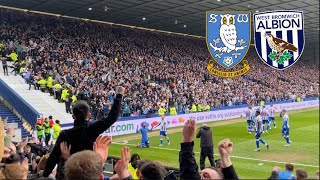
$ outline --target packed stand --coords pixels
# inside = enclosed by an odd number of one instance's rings
[[[64,102],[66,106],[66,112],[71,113],[72,106],[77,99],[86,100],[90,106],[93,119],[101,119],[109,114],[115,91],[114,88],[118,85],[126,87],[128,92],[124,99],[124,105],[121,111],[121,116],[150,115],[154,113],[158,113],[160,108],[171,114],[196,112],[224,106],[231,106],[252,103],[269,102],[285,100],[291,100],[295,101],[300,98],[319,96],[319,71],[316,66],[304,64],[302,59],[292,67],[284,71],[278,71],[264,65],[259,59],[253,47],[251,47],[247,56],[251,67],[250,71],[243,76],[230,79],[220,78],[207,73],[206,67],[210,56],[206,47],[205,40],[120,27],[57,17],[46,16],[24,12],[9,11],[0,9],[0,16],[1,30],[0,35],[3,67],[12,72],[23,76],[29,85],[29,89],[34,88],[51,94],[60,102]],[[13,66],[8,66],[8,60],[14,60]]]

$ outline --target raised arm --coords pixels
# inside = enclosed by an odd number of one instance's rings
[[[118,117],[119,117],[122,99],[125,92],[125,88],[121,87],[117,87],[116,92],[116,96],[113,103],[111,110],[107,117],[100,121],[98,121],[88,127],[88,134],[93,142],[94,141],[95,141],[98,136],[106,130],[113,124],[117,121]]]
[[[201,126],[196,136],[196,138],[200,138],[201,136]]]
[[[44,171],[43,174],[44,177],[48,177],[52,172],[57,163],[60,161],[61,156],[61,152],[60,145],[62,142],[61,138],[62,139],[65,139],[62,137],[65,137],[64,131],[62,131],[59,136],[55,145],[52,152],[50,154]]]
[[[180,178],[183,179],[200,179],[200,175],[198,171],[198,166],[195,159],[193,150],[194,142],[193,142],[195,131],[195,120],[188,120],[185,124],[184,128],[183,129],[183,141],[181,144],[181,150],[179,154],[180,172]]]
[[[231,161],[230,158],[230,156],[232,152],[233,148],[233,143],[228,139],[224,139],[226,140],[222,140],[219,144],[218,147],[221,160],[221,164],[222,170],[224,177],[224,179],[239,179],[235,171]]]

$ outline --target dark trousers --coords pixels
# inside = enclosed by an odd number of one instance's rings
[[[213,147],[203,147],[201,148],[200,159],[200,168],[201,170],[205,169],[205,161],[206,157],[208,157],[211,167],[214,167],[215,166],[214,162],[214,158]]]
[[[29,85],[29,90],[30,90],[32,85],[33,85],[35,90],[37,90],[37,87],[35,83],[29,80],[27,81]]]
[[[49,143],[51,136],[50,134],[45,134],[45,143],[47,147],[49,144]]]
[[[8,66],[7,65],[3,65],[4,75],[8,74],[6,75],[9,76],[8,73]]]
[[[67,113],[71,113],[69,114],[73,113],[71,111],[71,102],[67,101],[69,102],[65,102],[66,112]]]

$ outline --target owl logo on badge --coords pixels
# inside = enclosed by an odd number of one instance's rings
[[[230,77],[239,76],[247,72],[250,68],[247,62],[248,61],[244,61],[244,67],[241,71],[229,72],[225,72],[215,69],[213,64],[216,63],[226,69],[232,68],[238,65],[242,61],[246,54],[249,48],[251,40],[251,12],[240,12],[234,11],[230,12],[208,11],[207,14],[207,33],[206,40],[210,54],[211,54],[212,60],[209,61],[208,70],[210,72],[213,74],[224,77]]]

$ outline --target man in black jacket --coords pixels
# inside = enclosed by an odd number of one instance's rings
[[[239,179],[235,171],[230,159],[230,155],[232,152],[233,145],[228,138],[220,142],[218,147],[220,155],[221,160],[222,174],[218,169],[214,168],[206,168],[201,171],[201,177],[198,171],[198,166],[195,160],[193,149],[194,143],[194,138],[196,127],[195,120],[190,119],[186,122],[183,128],[183,141],[181,144],[181,150],[179,154],[180,172],[180,179]]]
[[[96,121],[95,123],[89,125],[88,120],[90,118],[89,107],[87,103],[83,101],[78,101],[73,108],[74,127],[67,130],[61,131],[54,148],[52,152],[49,157],[46,167],[43,173],[44,177],[48,177],[54,168],[57,163],[58,165],[56,179],[64,179],[63,170],[64,162],[61,158],[61,154],[60,145],[61,142],[67,142],[68,145],[71,146],[70,155],[83,150],[93,150],[93,144],[98,136],[110,127],[117,120],[119,116],[122,98],[126,90],[122,87],[118,87],[116,91],[116,96],[114,100],[113,105],[109,114],[108,117],[104,118],[100,121]]]
[[[205,167],[205,161],[206,157],[208,157],[211,167],[213,167],[215,166],[214,161],[213,145],[212,136],[212,132],[210,128],[207,124],[203,124],[200,128],[200,129],[196,136],[197,138],[201,138],[201,142],[200,147],[201,147],[200,160],[200,168],[202,171]]]

